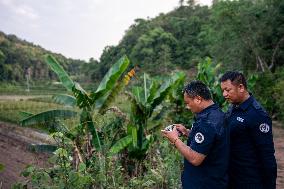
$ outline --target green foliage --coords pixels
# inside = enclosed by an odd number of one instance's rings
[[[220,83],[219,78],[220,80],[220,75],[218,75],[218,69],[220,68],[221,64],[214,65],[212,62],[213,61],[209,58],[207,58],[198,64],[198,68],[197,79],[203,81],[210,89],[214,100],[220,107],[224,107],[226,109],[228,104],[226,102],[222,94],[222,89],[221,91]]]
[[[133,64],[137,65],[147,72],[153,74],[166,74],[172,70],[193,68],[202,60],[206,57],[212,57],[213,62],[218,62],[222,63],[221,71],[236,69],[243,70],[246,75],[256,70],[262,72],[273,72],[283,65],[284,54],[283,53],[284,34],[283,25],[283,9],[284,3],[280,0],[258,0],[254,1],[248,0],[241,0],[239,1],[215,1],[212,7],[200,6],[191,3],[181,6],[167,14],[161,14],[155,18],[146,20],[142,19],[137,19],[133,25],[129,28],[118,45],[106,48],[101,57],[97,70],[106,70],[116,58],[125,53],[130,55],[130,59],[133,60]],[[160,68],[153,70],[153,66]]]
[[[202,81],[208,86],[211,91],[213,99],[216,103],[226,111],[228,107],[228,102],[224,99],[221,88],[220,83],[220,79],[221,75],[219,71],[222,65],[220,63],[218,64],[214,64],[210,58],[206,58],[198,64],[198,70],[197,74],[196,79]],[[263,87],[263,85],[258,85],[258,81],[260,77],[259,76],[255,74],[251,74],[249,78],[247,78],[247,81],[248,89],[258,89],[259,87]],[[262,78],[266,81],[268,81],[267,78]],[[267,95],[268,94],[264,95],[263,96],[263,97]]]
[[[283,122],[284,122],[284,80],[280,80],[280,81],[276,83],[274,90],[274,96],[276,100],[277,104],[278,109],[279,108],[277,112],[276,113],[277,118]]]
[[[5,168],[6,167],[2,164],[0,164],[0,172],[2,172]]]
[[[53,163],[58,166],[58,170],[53,170],[52,174],[56,174],[58,178],[50,177],[49,173],[44,170],[29,171],[26,175],[27,176],[31,175],[32,181],[34,181],[36,187],[43,188],[47,187],[46,183],[55,182],[54,184],[60,188],[83,188],[88,187],[94,184],[92,179],[87,169],[93,169],[93,163],[98,163],[99,173],[92,172],[97,175],[103,175],[102,179],[100,179],[103,185],[107,183],[106,172],[107,160],[103,160],[104,156],[99,161],[95,160],[97,154],[106,154],[110,146],[108,143],[102,143],[103,140],[93,119],[93,115],[96,108],[102,107],[107,108],[107,104],[114,99],[114,95],[118,95],[120,91],[112,89],[118,86],[116,82],[121,82],[119,90],[129,83],[123,80],[119,81],[119,79],[128,66],[129,62],[126,56],[122,57],[109,71],[101,82],[97,90],[90,95],[77,83],[73,81],[65,71],[52,56],[46,56],[46,61],[59,77],[62,83],[68,91],[73,92],[74,96],[66,95],[62,95],[54,97],[54,101],[61,104],[74,105],[76,100],[78,109],[80,109],[80,124],[73,128],[68,128],[59,120],[73,117],[77,115],[77,112],[69,110],[51,110],[37,114],[29,115],[21,121],[22,125],[26,125],[44,123],[52,123],[55,131],[60,132],[52,135],[61,140],[56,149]],[[84,170],[85,175],[81,174],[80,170]],[[70,155],[72,150],[74,155]],[[74,158],[73,166],[71,163]],[[43,148],[34,148],[39,149],[43,150]],[[113,97],[109,98],[110,94]],[[102,105],[98,105],[100,102]],[[90,170],[91,172],[95,170]]]
[[[61,106],[53,103],[47,102],[29,100],[14,100],[10,99],[12,100],[1,100],[0,103],[0,120],[15,123],[19,123],[21,120],[30,116],[33,114],[37,114],[45,111],[48,109],[61,109],[65,108]]]
[[[9,82],[20,82],[22,83],[26,81],[27,77],[29,77],[30,81],[35,81],[55,78],[55,74],[48,70],[48,68],[44,61],[43,55],[48,53],[50,54],[52,53],[38,46],[18,38],[14,35],[7,35],[0,31],[0,81]],[[61,55],[53,53],[53,55],[63,64],[62,66],[70,73],[75,76],[79,74],[82,67],[81,65],[86,63],[85,61],[79,60],[68,59]]]
[[[130,122],[128,125],[128,129],[127,136],[116,143],[112,146],[112,150],[116,152],[121,151],[123,148],[128,146],[129,157],[139,160],[143,160],[147,155],[149,149],[154,140],[154,136],[155,130],[161,123],[160,121],[156,122],[153,120],[156,116],[158,111],[161,111],[157,108],[160,104],[162,107],[162,103],[166,98],[175,85],[181,80],[185,78],[183,73],[176,73],[169,78],[163,81],[161,85],[159,85],[157,80],[151,79],[145,73],[143,80],[143,87],[137,86],[133,87],[132,93],[128,93],[128,96],[132,105],[130,114]]]
[[[74,117],[74,116],[78,113],[70,110],[51,110],[43,112],[42,112],[38,114],[34,115],[32,115],[20,121],[23,126],[31,125],[39,123],[51,122],[57,119],[65,119]]]
[[[52,188],[56,189],[57,188],[77,188],[81,189],[90,187],[94,181],[90,174],[86,173],[86,165],[83,163],[79,164],[78,170],[72,169],[72,157],[68,154],[71,154],[71,149],[70,142],[68,142],[68,138],[64,137],[63,133],[55,133],[52,135],[58,143],[58,149],[54,153],[54,154],[50,160],[50,162],[55,164],[56,166],[48,168],[38,168],[28,165],[21,175],[30,179],[29,183],[25,184],[18,183],[12,188],[25,188],[30,185],[33,188],[42,188],[47,189]]]
[[[181,187],[180,177],[181,173],[181,166],[183,159],[179,152],[174,149],[168,142],[164,140],[158,136],[158,141],[164,141],[160,142],[154,143],[149,154],[145,160],[145,169],[144,174],[132,178],[126,188],[147,188],[160,189],[177,188]]]
[[[61,104],[69,107],[73,107],[76,106],[76,98],[72,97],[74,96],[63,94],[59,94],[61,95],[54,95],[52,98],[55,103]]]
[[[264,73],[263,74],[259,74],[255,81],[255,85],[252,89],[253,93],[256,97],[259,102],[261,102],[262,106],[271,114],[275,111],[276,105],[276,100],[274,97],[274,93],[275,79],[272,73]]]
[[[210,34],[210,40],[212,45],[211,50],[212,57],[225,63],[224,67],[231,69],[252,70],[256,69],[262,71],[267,71],[273,67],[282,65],[281,60],[283,57],[283,53],[277,56],[278,61],[274,62],[274,53],[272,53],[277,51],[277,47],[283,36],[283,30],[276,29],[283,25],[283,20],[281,8],[283,8],[283,1],[276,0],[272,1],[264,0],[266,1],[259,1],[242,0],[238,1],[220,1],[212,6],[212,21],[209,28]]]
[[[133,48],[130,56],[133,61],[135,62],[139,62],[139,66],[146,70],[149,70],[151,74],[152,72],[153,74],[154,69],[149,69],[154,66],[161,65],[162,63],[163,67],[159,70],[160,73],[168,71],[172,62],[172,58],[174,50],[176,44],[176,40],[172,34],[164,31],[161,27],[157,27],[143,35],[139,37],[137,42]],[[154,73],[157,73],[157,69],[156,71]]]
[[[282,68],[277,71],[275,75],[275,80],[274,78],[273,83],[275,85],[268,86],[270,87],[268,88],[273,90],[273,99],[275,99],[275,103],[273,107],[274,107],[272,114],[276,118],[284,123],[284,69]]]
[[[70,78],[63,68],[56,60],[55,58],[50,55],[46,55],[45,58],[47,63],[50,67],[57,75],[65,88],[69,91],[72,91],[72,89],[74,85],[74,83]]]
[[[35,145],[33,144],[28,146],[29,151],[34,152],[41,153],[45,152],[50,153],[54,152],[57,148],[56,146],[52,145],[44,145],[46,144],[39,145]]]
[[[165,108],[170,110],[167,115],[169,119],[170,119],[172,123],[181,123],[186,126],[189,127],[191,124],[192,123],[191,119],[193,115],[192,114],[190,111],[188,111],[184,103],[184,96],[182,92],[185,85],[185,80],[186,78],[184,73],[180,73],[180,79],[174,84],[172,92],[171,92],[169,97],[171,103],[167,105],[169,106]],[[159,118],[160,118],[160,116],[156,117]]]
[[[97,89],[92,95],[93,100],[97,100],[99,98],[103,96],[112,89],[119,78],[129,65],[129,61],[127,57],[125,56],[124,56],[118,60],[118,62],[111,67],[102,80],[100,84]]]
[[[132,141],[136,141],[137,140],[133,139],[133,136],[136,136],[135,138],[137,138],[137,133],[135,131],[132,135],[128,135],[125,137],[120,139],[116,142],[114,146],[112,146],[110,150],[110,154],[114,155],[114,154],[118,153],[124,149],[132,143]],[[136,143],[133,144],[136,145]]]

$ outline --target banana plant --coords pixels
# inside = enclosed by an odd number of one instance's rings
[[[62,84],[70,94],[63,94],[54,96],[52,100],[56,103],[65,105],[67,107],[72,107],[72,109],[49,110],[38,114],[25,114],[25,118],[21,120],[21,124],[24,126],[32,125],[33,124],[51,122],[56,123],[58,130],[56,130],[62,132],[67,136],[74,141],[74,144],[77,150],[79,145],[78,138],[85,134],[90,141],[91,144],[97,152],[101,152],[102,148],[101,143],[97,129],[93,120],[92,121],[92,116],[95,110],[98,110],[101,114],[106,110],[109,105],[124,87],[128,84],[129,76],[125,75],[121,82],[120,80],[121,76],[125,72],[129,65],[129,60],[125,55],[115,63],[106,74],[96,90],[94,90],[89,93],[82,88],[79,83],[73,81],[55,58],[50,55],[46,55],[45,58],[46,62],[59,78]],[[76,116],[79,114],[80,118],[80,123],[77,127],[79,130],[76,135],[70,131],[71,130],[59,121],[62,119],[68,119]],[[85,156],[91,157],[90,154]],[[90,132],[91,137],[88,136]],[[86,161],[87,157],[85,157]]]
[[[221,64],[213,65],[212,61],[209,57],[206,58],[198,64],[198,72],[196,78],[197,79],[203,81],[210,89],[214,100],[222,107],[226,108],[228,104],[227,103],[223,97],[222,94],[222,92],[219,81],[220,77],[221,76],[216,74],[218,74],[218,70],[221,66]]]
[[[172,91],[169,95],[170,102],[167,108],[169,109],[169,111],[167,115],[172,121],[174,123],[181,123],[186,126],[190,126],[191,124],[191,117],[193,116],[191,112],[187,110],[184,101],[184,97],[183,92],[182,92],[185,85],[185,81],[186,77],[184,73],[180,73],[180,78],[175,84]]]
[[[143,87],[138,86],[132,87],[132,92],[128,92],[127,95],[131,103],[131,108],[130,112],[128,112],[130,119],[127,129],[127,135],[115,143],[110,150],[110,153],[114,154],[121,151],[127,147],[130,157],[135,159],[140,160],[144,159],[150,146],[154,139],[153,133],[158,129],[161,124],[161,120],[155,120],[155,118],[161,111],[162,107],[158,108],[158,107],[166,98],[172,89],[184,76],[182,73],[177,73],[165,80],[160,86],[157,80],[151,80],[145,73],[143,80]]]

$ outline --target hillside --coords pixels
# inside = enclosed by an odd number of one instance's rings
[[[117,46],[109,46],[105,48],[100,60],[100,70],[104,71],[108,67],[123,54],[127,54],[134,65],[136,65],[153,74],[163,74],[176,69],[188,69],[194,67],[199,62],[207,56],[213,58],[214,62],[221,62],[223,70],[230,69],[238,69],[246,73],[253,72],[265,72],[269,71],[273,72],[283,66],[284,58],[283,46],[284,38],[284,2],[280,0],[270,0],[261,1],[240,0],[238,1],[214,1],[213,7],[194,5],[193,1],[188,1],[174,10],[166,14],[161,14],[155,18],[151,19],[136,19],[134,24],[129,27],[121,41]],[[159,67],[159,69],[153,69],[153,67]]]
[[[97,73],[95,79],[101,79],[106,70],[123,54],[127,54],[133,66],[141,68],[142,72],[147,72],[153,75],[163,76],[168,74],[177,70],[183,70],[187,71],[196,68],[198,62],[202,62],[206,57],[210,57],[215,65],[221,63],[219,70],[220,74],[228,70],[237,70],[242,72],[249,78],[253,75],[257,78],[254,85],[250,89],[253,93],[271,114],[280,119],[284,120],[284,40],[284,0],[255,0],[221,1],[215,0],[211,7],[195,5],[193,1],[180,1],[181,5],[174,10],[166,14],[161,14],[153,19],[136,19],[134,23],[130,26],[117,46],[109,46],[105,48],[99,60],[100,64],[96,67]],[[194,71],[189,73],[194,76]]]
[[[7,35],[1,31],[0,34],[0,81],[9,82],[21,82],[26,80],[26,76],[29,75],[32,81],[36,81],[48,79],[53,79],[56,77],[43,61],[43,55],[47,54],[52,54],[58,60],[61,62],[63,67],[72,75],[76,75],[80,73],[81,65],[87,62],[80,60],[69,59],[60,54],[56,54],[49,51],[39,46],[18,38],[17,36],[13,35]]]

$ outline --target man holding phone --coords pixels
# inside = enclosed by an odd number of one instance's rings
[[[191,130],[186,129],[182,124],[174,124],[173,131],[162,130],[163,135],[171,142],[184,157],[184,169],[181,180],[183,189],[223,189],[227,188],[227,174],[229,150],[229,132],[224,123],[224,114],[220,109],[213,101],[208,87],[200,81],[193,81],[184,88],[184,100],[188,109],[195,114],[195,121],[192,126]],[[187,144],[183,143],[179,138],[180,133],[185,136],[188,137]]]

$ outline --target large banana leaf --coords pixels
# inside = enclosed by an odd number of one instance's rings
[[[153,120],[148,120],[147,123],[147,131],[155,132],[159,131],[157,132],[160,132],[160,129],[162,125],[162,121],[160,120],[157,121]]]
[[[92,99],[91,99],[86,91],[81,87],[79,83],[76,82],[72,89],[73,92],[75,97],[76,97],[77,103],[77,104],[79,107],[80,108],[85,108],[85,107],[89,109],[91,108],[89,107],[91,107],[93,103]]]
[[[56,119],[57,118],[67,119],[73,117],[78,113],[70,110],[50,110],[48,111],[42,112],[38,114],[33,115],[22,120],[21,121],[22,126],[26,126],[41,123],[48,122]]]
[[[49,55],[45,55],[45,58],[46,62],[57,75],[65,88],[69,91],[72,91],[72,87],[74,86],[74,83],[69,76],[65,71],[63,68],[57,61],[53,56]]]
[[[158,89],[158,85],[156,81],[152,81],[149,91],[149,94],[147,100],[148,103],[153,101],[153,99],[155,96]]]
[[[71,140],[75,138],[74,134],[61,122],[58,120],[54,120],[56,121],[53,121],[47,124],[47,125],[49,128],[53,128],[52,134],[54,132],[60,132],[64,134],[67,138],[71,139]]]
[[[137,130],[136,126],[130,124],[130,125],[127,126],[127,131],[128,135],[132,136],[132,143],[134,148],[137,147],[137,139],[138,141],[137,134]]]
[[[32,113],[23,111],[20,111],[19,114],[20,114],[21,120],[25,119],[35,114]]]
[[[139,120],[143,119],[144,115],[146,115],[146,107],[143,103],[143,99],[142,101],[139,94],[143,91],[142,90],[142,88],[137,87],[133,87],[137,89],[138,90],[133,90],[133,93],[125,93],[130,101],[131,103],[131,119],[134,119]],[[137,121],[132,120],[135,122]],[[139,90],[140,88],[141,90]]]
[[[125,84],[124,82],[120,82],[116,84],[115,87],[112,88],[106,96],[105,98],[101,98],[97,100],[96,104],[96,108],[99,108],[99,113],[103,113],[115,99],[118,94],[120,93],[123,88],[124,88]]]
[[[128,75],[133,69],[131,71],[127,73],[121,81],[117,82],[116,82],[115,86],[111,89],[110,90],[107,95],[106,94],[104,98],[99,98],[96,102],[96,108],[99,108],[99,113],[103,113],[110,105],[124,88],[127,84],[128,86],[129,80],[132,78]]]
[[[52,97],[53,101],[54,102],[58,104],[61,104],[66,106],[75,107],[76,105],[76,98],[73,96],[65,94],[58,94],[60,95],[55,95]]]
[[[184,86],[184,83],[186,76],[184,72],[179,72],[176,74],[176,78],[177,77],[179,78],[174,83],[172,87],[173,88],[172,97],[175,99],[179,99],[181,95],[183,98],[182,90]]]
[[[57,146],[53,145],[46,144],[34,145],[36,144],[32,144],[28,146],[28,150],[34,152],[42,153],[44,152],[53,153],[57,148]]]
[[[143,91],[142,87],[133,87],[132,94],[133,95],[129,95],[130,99],[132,99],[131,101],[139,107],[139,109],[145,113],[147,104],[146,103],[145,97],[143,93],[145,92]]]
[[[125,148],[130,144],[131,144],[132,140],[132,136],[130,135],[125,136],[127,137],[122,138],[115,143],[111,148],[109,152],[109,153],[113,155],[114,154],[118,153],[119,152]]]
[[[93,93],[92,94],[92,100],[94,101],[102,97],[107,93],[108,93],[110,89],[112,89],[115,85],[116,82],[122,74],[127,68],[130,62],[129,61],[127,57],[128,56],[124,56],[117,61],[110,69],[104,77],[96,91]]]
[[[174,84],[179,80],[182,75],[181,73],[177,73],[174,75],[169,79],[165,82],[164,83],[159,89],[156,95],[153,99],[153,103],[152,101],[151,106],[152,110],[164,100],[168,93],[171,89]]]

